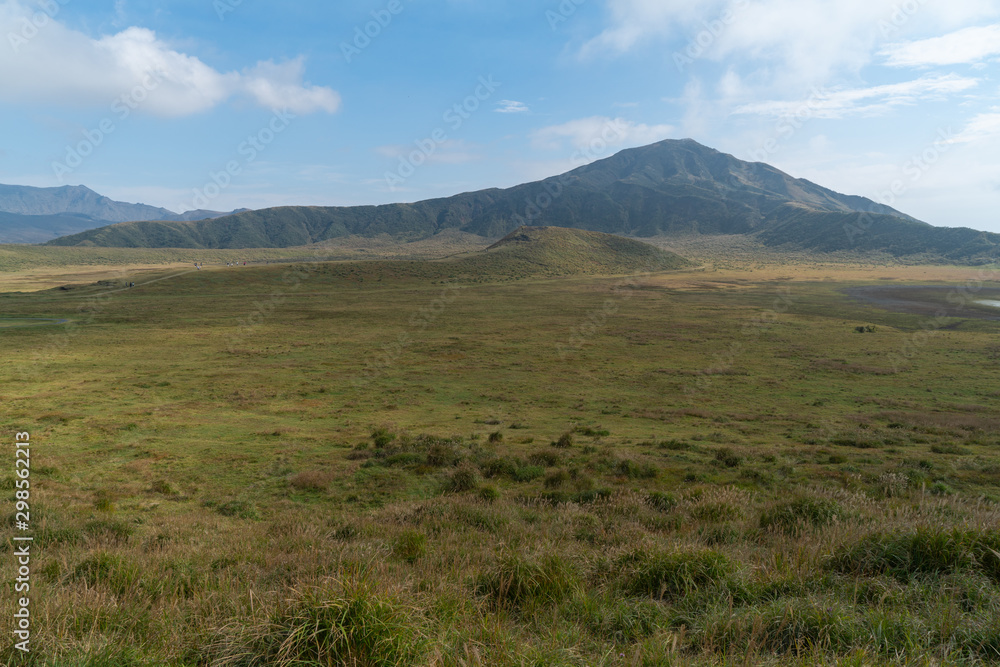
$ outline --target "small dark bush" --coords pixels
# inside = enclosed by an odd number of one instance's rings
[[[562,448],[568,448],[573,447],[574,443],[573,433],[567,432],[562,435],[558,440],[551,443],[553,447]]]
[[[550,473],[545,476],[544,484],[545,488],[554,489],[561,487],[563,483],[567,482],[570,478],[570,475],[564,470],[558,470]]]
[[[517,469],[523,465],[519,460],[513,459],[506,457],[499,457],[486,460],[479,465],[483,476],[489,479],[503,476],[514,478]]]
[[[396,434],[390,432],[384,428],[377,428],[372,431],[371,437],[376,448],[385,448],[396,439]]]
[[[727,467],[731,468],[735,468],[741,465],[743,459],[737,455],[729,448],[723,448],[715,451],[715,460]]]

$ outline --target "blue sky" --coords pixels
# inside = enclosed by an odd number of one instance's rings
[[[839,191],[871,197],[934,224],[1000,231],[1000,3],[990,0],[580,0],[394,0],[264,3],[254,0],[189,0],[153,3],[146,0],[0,0],[0,182],[41,186],[84,184],[115,199],[153,204],[175,210],[253,208],[290,204],[343,205],[412,201],[494,186],[503,187],[552,175],[626,148],[669,138],[691,138],[740,158],[764,161]]]

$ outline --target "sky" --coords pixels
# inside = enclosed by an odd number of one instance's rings
[[[299,205],[352,205],[415,201],[492,187],[505,187],[561,173],[629,147],[689,137],[741,159],[765,162],[839,192],[866,196],[936,225],[1000,231],[1000,3],[995,0],[365,0],[267,3],[256,0],[0,0],[0,183],[40,186],[85,185],[116,200],[150,204],[176,211]]]

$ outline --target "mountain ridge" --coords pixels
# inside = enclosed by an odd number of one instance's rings
[[[42,243],[65,235],[82,233],[88,230],[124,222],[153,220],[190,221],[220,217],[243,211],[225,212],[201,210],[178,214],[163,208],[115,201],[84,186],[63,186],[51,188],[0,184],[0,243]]]
[[[746,162],[688,139],[667,141],[623,151],[561,175],[504,189],[494,188],[423,201],[372,206],[336,207],[291,206],[245,212],[197,222],[141,221],[106,227],[54,240],[53,245],[93,244],[98,246],[220,248],[280,247],[304,245],[349,235],[372,236],[387,234],[403,240],[422,239],[450,228],[492,239],[502,237],[521,226],[548,226],[580,229],[634,237],[686,234],[750,235],[769,245],[819,251],[868,250],[946,260],[976,262],[993,255],[1000,249],[1000,234],[933,227],[906,214],[863,197],[838,193],[760,162]]]

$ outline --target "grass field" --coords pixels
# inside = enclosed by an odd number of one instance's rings
[[[0,330],[3,430],[32,434],[31,510],[36,539],[32,568],[33,653],[27,660],[5,645],[8,665],[471,665],[978,664],[1000,662],[1000,347],[997,322],[890,313],[848,299],[845,288],[868,284],[951,284],[961,299],[979,293],[978,270],[950,267],[891,267],[843,263],[809,267],[761,261],[715,269],[620,277],[492,278],[457,272],[450,263],[364,262],[214,268],[125,289],[109,270],[106,284],[0,296],[2,317],[69,319],[69,324]],[[12,545],[6,542],[0,566],[6,582],[16,577]],[[0,615],[10,620],[15,604],[13,592],[3,596]]]

